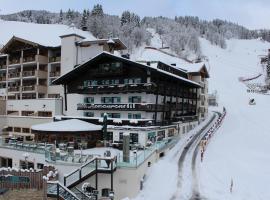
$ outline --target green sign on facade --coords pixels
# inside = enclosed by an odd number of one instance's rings
[[[0,177],[0,183],[10,183],[14,184],[19,183],[29,183],[30,181],[29,177],[15,176],[11,176],[13,175],[9,176],[8,175],[4,176],[3,175],[1,176]]]

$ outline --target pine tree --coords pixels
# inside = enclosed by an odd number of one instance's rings
[[[130,23],[131,19],[131,13],[128,11],[124,11],[122,14],[121,18],[120,22],[121,20],[121,26],[126,25],[124,24]]]
[[[98,4],[96,6],[95,4],[91,13],[92,16],[104,16],[104,14],[103,10],[102,5]]]
[[[81,23],[80,26],[82,30],[83,30],[87,29],[87,25],[86,27],[87,23],[87,18],[88,20],[87,11],[85,10],[84,9],[83,14],[81,19]]]
[[[62,22],[63,20],[63,12],[61,8],[59,16],[59,21]]]

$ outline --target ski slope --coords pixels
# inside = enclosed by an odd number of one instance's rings
[[[212,45],[207,40],[200,39],[203,54],[209,58],[208,67],[210,72],[209,87],[209,93],[217,89],[219,97],[219,105],[227,107],[227,115],[222,126],[211,140],[204,156],[204,161],[197,166],[198,186],[200,193],[200,198],[210,200],[261,200],[270,199],[269,181],[270,179],[270,156],[269,152],[270,144],[270,127],[268,127],[270,108],[270,96],[250,93],[247,93],[246,85],[239,81],[239,77],[252,77],[264,72],[259,64],[259,59],[258,55],[266,55],[270,44],[259,40],[231,40],[227,41],[227,49],[222,49]],[[148,175],[145,187],[135,200],[164,200],[169,199],[176,189],[177,172],[176,153],[173,152],[153,166]],[[182,174],[186,178],[184,187],[181,188],[182,191],[181,200],[191,199],[190,183],[192,178],[189,174]],[[175,147],[177,148],[172,151],[181,152],[186,138]],[[251,98],[255,98],[256,105],[251,107],[248,103]],[[262,83],[264,79],[262,75],[260,78],[253,80],[253,83]],[[230,189],[231,179],[233,179],[233,189],[231,194]]]
[[[270,179],[270,156],[269,152],[270,142],[270,128],[268,127],[270,108],[269,104],[270,96],[266,95],[253,94],[247,93],[245,85],[238,81],[238,77],[248,77],[255,74],[262,73],[260,65],[258,65],[258,55],[266,54],[270,44],[262,42],[258,40],[232,40],[228,41],[228,48],[225,50],[212,46],[206,40],[201,40],[203,53],[209,58],[210,70],[211,77],[209,81],[211,90],[218,90],[220,103],[227,108],[227,116],[222,127],[213,139],[208,147],[204,161],[200,167],[200,189],[202,196],[209,200],[235,199],[240,200],[270,199],[269,181]],[[250,98],[255,98],[256,106],[250,106],[248,103]],[[229,193],[231,178],[234,184],[232,193]]]

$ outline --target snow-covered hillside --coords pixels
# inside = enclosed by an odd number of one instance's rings
[[[203,54],[208,57],[210,76],[209,82],[210,92],[216,90],[218,91],[220,106],[225,106],[228,112],[223,124],[211,141],[206,151],[204,161],[198,165],[198,169],[200,198],[210,200],[226,200],[230,199],[241,200],[270,199],[269,181],[270,179],[270,156],[269,152],[270,142],[270,128],[268,127],[270,108],[269,104],[270,96],[250,93],[247,93],[247,89],[245,85],[239,81],[239,77],[253,77],[263,72],[259,62],[260,61],[258,55],[266,55],[270,44],[259,40],[231,40],[227,41],[227,49],[222,49],[212,45],[204,39],[200,39]],[[169,159],[167,158],[154,165],[147,179],[146,187],[135,200],[149,200],[156,199],[170,199],[176,187],[177,171],[177,156],[173,160],[169,154]],[[192,178],[184,174],[187,180],[187,186],[181,188],[182,199],[190,199],[191,195],[191,191],[188,187],[188,182]],[[252,97],[256,100],[256,105],[249,105],[249,101]],[[230,190],[231,178],[234,184],[232,194]],[[261,78],[252,82],[254,83],[260,83],[265,79]],[[177,148],[182,149],[180,144]],[[171,62],[175,62],[173,57]]]

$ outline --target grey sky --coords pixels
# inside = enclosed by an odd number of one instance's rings
[[[102,4],[105,12],[111,14],[120,15],[125,10],[130,10],[140,15],[141,17],[146,16],[164,16],[173,17],[176,15],[188,15],[199,16],[200,18],[209,20],[217,18],[224,19],[241,24],[250,28],[270,28],[270,7],[269,0],[48,0],[44,1],[36,0],[0,0],[0,13],[5,14],[28,9],[40,10],[41,9],[58,12],[61,8],[66,11],[69,8],[81,11],[85,8],[92,8],[94,4],[98,3]]]

